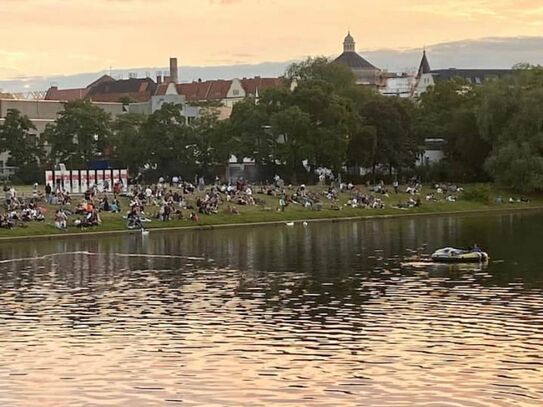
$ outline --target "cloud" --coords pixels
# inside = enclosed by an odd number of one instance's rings
[[[540,0],[381,0],[372,2],[357,0],[52,0],[0,0],[0,37],[9,40],[1,43],[0,48],[12,53],[23,52],[25,57],[0,57],[0,66],[33,75],[49,75],[100,70],[110,66],[121,67],[160,65],[171,55],[177,55],[185,65],[223,64],[237,62],[284,61],[303,55],[331,54],[340,50],[345,31],[350,27],[361,50],[389,48],[402,49],[428,44],[483,37],[491,33],[504,37],[541,35],[543,22],[543,7]]]
[[[457,41],[431,45],[426,48],[431,68],[436,69],[453,67],[460,68],[509,68],[520,62],[529,62],[533,64],[543,64],[543,55],[539,50],[543,49],[543,37],[517,37],[513,38],[490,38],[475,40]],[[181,66],[181,79],[188,82],[199,79],[227,79],[256,76],[278,76],[284,73],[287,66],[294,61],[290,60],[279,62],[270,62],[258,64],[242,64],[207,66]],[[15,79],[0,81],[0,87],[7,91],[46,90],[53,82],[64,88],[83,87],[108,71],[103,71],[61,76],[21,76],[19,72],[0,69],[0,73]],[[419,48],[407,49],[385,49],[362,52],[363,56],[376,65],[391,72],[403,72],[415,70],[418,66],[423,50]],[[141,78],[148,73],[153,74],[157,71],[168,71],[168,66],[135,68],[112,71],[113,76],[127,78],[129,72],[136,72]]]
[[[467,19],[472,21],[476,21],[482,18],[501,21],[532,22],[540,22],[543,15],[543,7],[537,1],[531,0],[461,0],[449,1],[443,0],[439,2],[432,0],[420,0],[414,4],[412,2],[404,7],[405,10],[418,13],[443,17],[447,19]]]

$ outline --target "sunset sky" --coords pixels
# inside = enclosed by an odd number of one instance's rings
[[[0,80],[18,76],[65,74],[97,71],[101,69],[167,65],[168,56],[178,56],[181,65],[216,65],[288,60],[311,55],[331,55],[339,53],[342,39],[349,28],[357,41],[358,51],[388,48],[411,48],[451,41],[489,37],[543,36],[543,2],[539,0],[329,0],[0,0],[0,36]]]

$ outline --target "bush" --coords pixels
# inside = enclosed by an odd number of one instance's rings
[[[472,187],[468,187],[462,194],[462,199],[467,201],[484,203],[489,204],[492,202],[491,189],[489,185],[485,184],[481,184]]]

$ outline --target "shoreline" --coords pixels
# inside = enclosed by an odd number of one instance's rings
[[[320,223],[328,222],[333,223],[353,221],[378,220],[406,218],[469,215],[486,214],[490,213],[497,214],[503,214],[527,211],[543,211],[543,205],[536,206],[499,208],[486,208],[462,210],[438,212],[430,212],[381,214],[352,216],[344,216],[316,218],[306,218],[302,217],[294,219],[263,221],[199,225],[152,227],[145,230],[153,234],[177,231],[200,231],[233,228],[241,227],[239,228],[262,226],[284,225],[288,222],[300,223],[304,221],[308,223]],[[119,235],[141,234],[140,230],[119,229],[115,230],[78,232],[57,233],[16,236],[4,236],[0,237],[0,244],[31,240],[48,240],[74,238],[97,237],[103,236],[107,237]]]

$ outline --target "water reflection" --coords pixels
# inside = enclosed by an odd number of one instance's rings
[[[311,225],[291,228],[277,227],[127,236],[0,246],[0,344],[0,406],[110,405],[157,406],[182,403],[186,405],[407,405],[464,405],[479,406],[542,405],[543,297],[537,239],[543,216],[538,213],[506,216],[428,218]],[[402,260],[413,253],[425,253],[444,245],[465,245],[477,240],[499,261],[488,266],[402,267]]]

